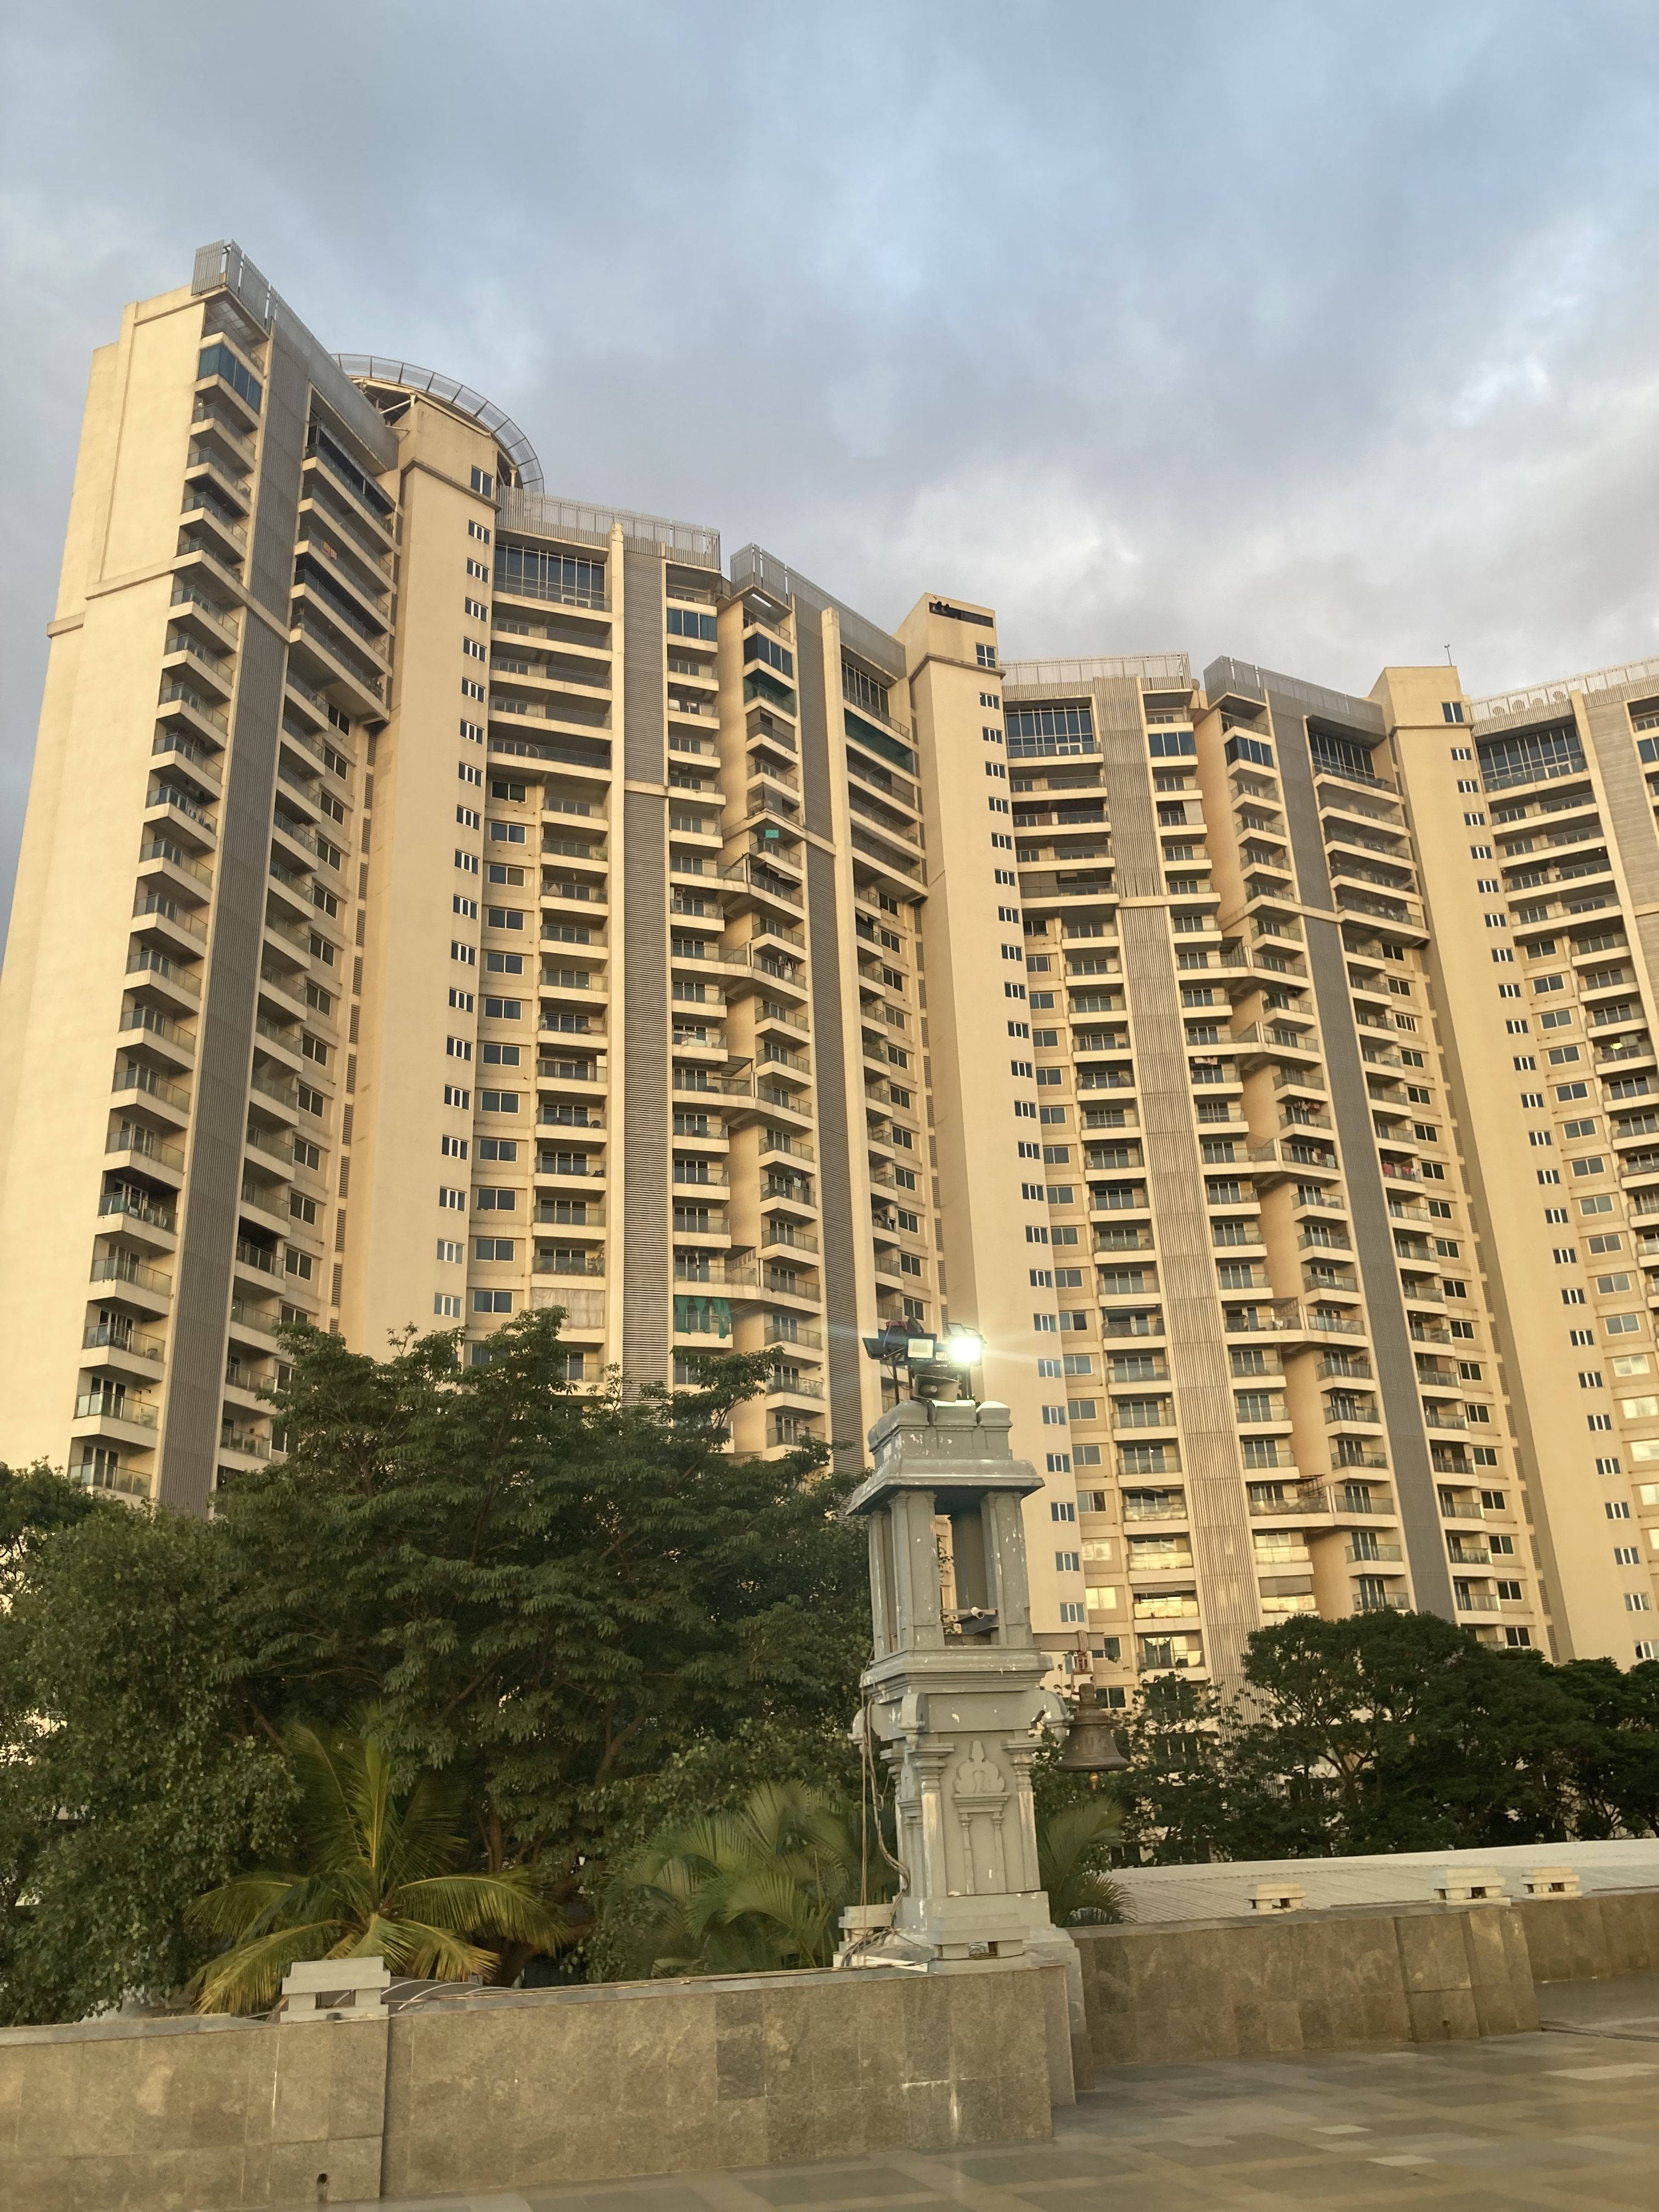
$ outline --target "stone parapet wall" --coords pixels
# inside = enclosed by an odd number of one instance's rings
[[[1257,1918],[1077,1929],[1091,2051],[1097,2066],[1266,2056],[1368,2044],[1455,2040],[1535,2029],[1539,2021],[1526,1934],[1517,1910],[1500,1905],[1265,1914]]]
[[[1053,2103],[1070,2098],[1071,2080],[1063,1968],[1017,1959],[946,1966],[924,1975],[878,1969],[495,1993],[364,2021],[119,2020],[0,2032],[0,2203],[9,2212],[272,2212],[331,2202],[566,2183],[907,2149],[926,2150],[1048,2138]]]
[[[1659,1969],[1659,1889],[1639,1891],[1604,1891],[1574,1898],[1522,1899],[1514,1908],[1525,1931],[1534,1981],[1540,1984],[1562,1981],[1596,1979],[1627,1973]]]

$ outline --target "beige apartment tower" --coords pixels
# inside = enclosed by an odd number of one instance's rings
[[[672,1382],[692,1351],[767,1350],[770,1387],[734,1421],[733,1449],[774,1453],[815,1435],[857,1456],[884,1388],[862,1341],[890,1323],[981,1333],[981,1395],[1002,1400],[1048,1486],[1025,1506],[1039,1640],[1121,1703],[1147,1673],[1235,1676],[1247,1634],[1291,1613],[1431,1609],[1499,1646],[1649,1657],[1659,1535],[1659,1383],[1650,1314],[1659,1272],[1659,1089],[1647,1012],[1658,905],[1659,663],[1474,702],[1451,670],[1389,669],[1365,701],[1226,659],[1195,681],[1186,655],[1006,663],[993,608],[931,591],[887,632],[753,544],[723,564],[717,532],[550,496],[526,435],[476,392],[410,363],[326,354],[234,245],[203,249],[190,286],[133,307],[93,366],[0,1006],[0,1460],[44,1459],[115,1495],[195,1510],[273,1449],[267,1401],[285,1322],[301,1316],[376,1352],[404,1328],[459,1330],[465,1359],[526,1307],[560,1306],[573,1383]]]

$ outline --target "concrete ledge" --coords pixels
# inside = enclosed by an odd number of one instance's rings
[[[1459,2040],[1537,2028],[1538,2014],[1526,1936],[1516,1910],[1501,1904],[1312,1913],[1291,1911],[1244,1918],[1074,1929],[1082,1962],[1091,2041],[1096,2063],[1104,2066],[1274,2055],[1361,2045]]]
[[[953,1964],[923,1975],[876,1969],[524,1991],[486,1991],[371,2021],[111,2020],[0,2033],[0,2203],[9,2212],[274,2212],[279,2208],[858,2155],[1048,2139],[1053,2098],[1072,2084],[1063,1966],[1046,1961],[1018,1959]]]
[[[1659,1968],[1659,1889],[1600,1892],[1579,1896],[1523,1899],[1514,1908],[1525,1931],[1534,1979],[1538,1984],[1592,1979]]]

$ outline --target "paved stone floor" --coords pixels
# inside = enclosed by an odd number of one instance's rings
[[[1267,2212],[1267,2208],[1435,2208],[1435,2212],[1616,2212],[1618,2208],[1659,2209],[1659,1973],[1595,1984],[1556,1984],[1539,1991],[1546,2032],[1465,2045],[1363,2050],[1283,2059],[1115,2069],[1101,2087],[1058,2114],[1052,2143],[652,2179],[638,2181],[403,2201],[379,2212],[850,2212],[956,2205],[967,2212]]]

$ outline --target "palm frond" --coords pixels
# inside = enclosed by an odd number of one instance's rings
[[[276,1922],[285,1905],[302,1894],[307,1886],[303,1875],[257,1872],[242,1875],[190,1901],[184,1911],[185,1924],[192,1930],[213,1936],[241,1938],[262,1932]]]
[[[526,1868],[493,1872],[472,1872],[436,1876],[400,1885],[389,1905],[398,1919],[411,1915],[454,1934],[484,1933],[514,1942],[533,1942],[544,1949],[556,1949],[572,1939],[569,1923],[544,1903],[536,1876]]]
[[[341,1868],[370,1858],[361,1818],[362,1784],[350,1771],[349,1740],[330,1744],[318,1731],[304,1724],[295,1724],[286,1730],[286,1742],[300,1792],[298,1824],[306,1843],[306,1855],[316,1869]]]
[[[422,1772],[397,1814],[395,1826],[387,1832],[380,1859],[388,1888],[439,1875],[452,1863],[465,1842],[460,1832],[464,1786],[460,1778]]]
[[[487,1976],[496,1963],[495,1954],[464,1939],[451,1929],[400,1917],[377,1921],[374,1943],[380,1955],[399,1972],[422,1978],[456,1980]]]
[[[1038,1825],[1039,1874],[1055,1925],[1063,1926],[1082,1911],[1096,1918],[1126,1917],[1127,1893],[1106,1876],[1102,1862],[1109,1847],[1122,1835],[1123,1814],[1115,1797],[1105,1794],[1062,1808]]]
[[[267,2010],[275,2001],[284,1972],[297,1960],[326,1957],[339,1932],[337,1923],[325,1922],[277,1929],[233,1947],[203,1966],[186,1988],[198,2013],[248,2013]]]

